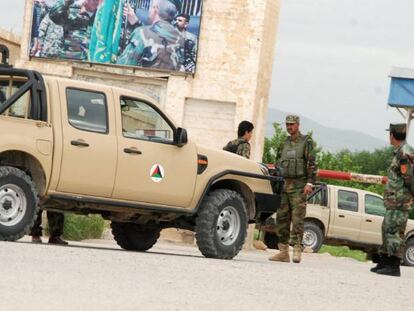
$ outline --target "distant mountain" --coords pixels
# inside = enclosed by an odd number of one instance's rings
[[[316,142],[321,146],[323,150],[331,152],[337,152],[343,149],[348,149],[352,151],[361,151],[363,150],[370,151],[387,146],[386,142],[366,134],[352,130],[345,130],[326,127],[310,119],[300,115],[301,121],[301,132],[306,133],[312,131]],[[271,137],[274,132],[272,124],[276,122],[282,124],[284,129],[285,116],[290,113],[273,108],[269,108],[266,127],[266,137]]]

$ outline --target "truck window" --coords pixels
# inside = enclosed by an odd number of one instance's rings
[[[321,200],[322,195],[322,191],[317,191],[319,192],[314,195],[310,197],[312,198],[308,199],[307,203],[310,204],[321,205],[322,199]]]
[[[74,127],[81,130],[99,133],[108,133],[107,105],[105,95],[97,92],[68,88],[66,91],[67,102],[68,118],[70,124]]]
[[[356,212],[358,211],[358,194],[355,192],[342,190],[338,190],[338,209]]]
[[[30,91],[28,91],[23,95],[11,106],[3,113],[3,115],[13,117],[32,119],[30,114],[31,102]],[[3,103],[15,93],[19,90],[19,88],[28,80],[20,77],[18,78],[14,78],[10,76],[0,77],[0,103]]]
[[[365,195],[365,213],[373,215],[382,216],[386,215],[385,214],[385,208],[384,203],[382,198],[376,196],[370,195]]]
[[[124,137],[132,138],[155,141],[167,143],[173,143],[173,129],[160,113],[148,104],[138,100],[124,98],[120,101],[122,117],[122,131]]]

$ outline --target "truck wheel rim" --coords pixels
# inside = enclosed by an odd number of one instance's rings
[[[0,187],[0,224],[4,226],[13,226],[19,223],[25,215],[27,207],[27,202],[26,197],[24,192],[21,188],[16,185],[7,184]]]
[[[315,232],[314,231],[306,230],[304,232],[303,239],[303,243],[305,247],[307,247],[314,248],[317,243],[317,236]]]
[[[406,257],[410,264],[414,265],[414,246],[410,246],[407,250],[406,253]]]
[[[236,209],[232,206],[228,206],[223,209],[220,213],[217,222],[216,231],[217,229],[217,236],[220,242],[224,245],[232,245],[237,238],[239,234],[241,221],[240,222],[240,217]]]

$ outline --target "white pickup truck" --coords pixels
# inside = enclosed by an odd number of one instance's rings
[[[385,210],[382,196],[368,191],[346,187],[321,184],[310,197],[308,201],[303,242],[304,246],[312,248],[314,252],[318,252],[322,244],[335,245],[344,245],[348,246],[352,249],[357,249],[365,251],[369,254],[382,244],[381,227]],[[406,265],[414,266],[414,220],[408,220],[407,226],[405,234],[406,244],[403,260]],[[274,232],[274,227],[275,217],[272,217],[262,229],[265,233],[264,241],[271,248],[275,248],[277,244],[277,237]]]

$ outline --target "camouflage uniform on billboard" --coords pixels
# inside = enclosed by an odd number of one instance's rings
[[[184,59],[183,64],[186,72],[194,72],[195,70],[196,65],[197,45],[197,36],[192,33],[188,31],[183,31],[182,34],[184,38]]]
[[[61,51],[63,47],[63,30],[62,26],[56,24],[50,19],[49,15],[47,15],[42,21],[39,28],[39,36],[40,48],[39,57],[57,57]]]
[[[131,36],[130,42],[116,62],[119,64],[146,67],[178,71],[176,70],[183,70],[184,44],[184,38],[176,28],[169,22],[161,20],[149,26],[142,26],[135,29]]]
[[[289,244],[295,247],[297,254],[297,259],[294,252],[294,262],[300,262],[300,257],[301,247],[304,230],[304,220],[306,213],[306,196],[304,193],[304,189],[307,184],[314,184],[317,172],[315,145],[311,137],[306,135],[302,135],[300,131],[294,140],[291,136],[287,138],[284,144],[281,157],[276,166],[283,170],[283,176],[285,179],[285,183],[282,195],[282,203],[276,214],[276,223],[275,230],[278,237],[279,247],[283,256],[275,256],[270,258],[270,260],[281,261],[289,261],[287,250]],[[299,117],[290,114],[286,119],[286,123],[299,123]]]
[[[248,159],[250,159],[250,150],[251,148],[250,143],[243,138],[238,138],[228,142],[228,143],[223,149],[223,150],[235,153]]]
[[[71,0],[58,0],[50,10],[49,15],[52,21],[58,25],[63,26],[64,34],[63,48],[59,56],[63,58],[78,60],[87,60],[88,56],[90,38],[91,32],[94,22],[96,11],[92,12],[87,12],[84,8],[82,2]]]

